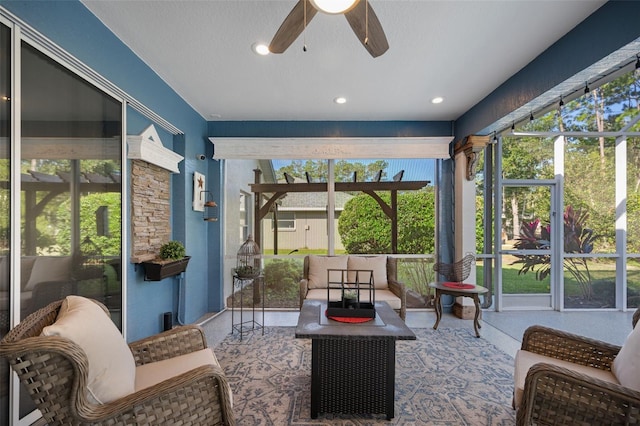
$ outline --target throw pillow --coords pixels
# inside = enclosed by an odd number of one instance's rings
[[[635,327],[628,336],[619,353],[612,363],[612,371],[621,385],[640,392],[640,358],[638,354],[640,354],[640,327]]]
[[[373,280],[374,288],[379,289],[388,287],[387,272],[386,264],[387,260],[387,256],[352,256],[348,256],[349,282],[355,282],[356,274],[353,270],[368,271],[373,271]],[[369,272],[358,272],[358,279],[360,283],[368,283],[371,273]]]
[[[84,351],[88,360],[88,377],[87,382],[88,398],[95,403],[104,404],[134,392],[135,386],[135,362],[132,354],[122,335],[110,318],[97,304],[90,300],[79,296],[69,296],[64,300],[55,323],[43,328],[42,335],[47,336],[58,336],[66,338],[79,345]]]
[[[309,260],[308,285],[309,289],[326,288],[328,287],[328,269],[347,270],[347,256],[329,256],[309,255]],[[341,282],[341,272],[337,272],[330,277],[332,282]]]

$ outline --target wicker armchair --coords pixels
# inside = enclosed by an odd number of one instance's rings
[[[43,328],[55,322],[62,303],[57,301],[29,315],[5,336],[0,343],[0,356],[7,358],[49,425],[107,424],[112,425],[148,424],[234,425],[231,404],[231,397],[225,375],[220,367],[209,364],[201,366],[107,403],[101,404],[91,402],[87,395],[88,360],[84,351],[72,341],[58,336],[40,336]],[[183,326],[129,344],[137,368],[144,364],[148,364],[205,349],[207,345],[203,331],[198,326]],[[95,302],[107,313],[106,308],[101,303]]]
[[[517,425],[589,425],[594,424],[621,425],[636,424],[640,422],[640,392],[619,385],[615,379],[610,379],[613,361],[622,347],[603,342],[541,326],[532,326],[525,331],[522,343],[522,350],[560,360],[560,365],[563,361],[598,369],[591,374],[544,362],[534,364],[527,372],[523,391],[518,407],[514,393],[514,406],[517,410]],[[640,309],[634,316],[634,327],[640,315]]]

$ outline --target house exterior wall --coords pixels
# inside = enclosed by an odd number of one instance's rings
[[[291,230],[287,229],[279,230],[278,235],[278,254],[283,255],[295,249],[328,250],[327,220],[326,211],[285,210],[292,211],[295,215],[295,229]],[[273,220],[265,220],[262,225],[263,227],[263,239],[265,248],[273,248],[274,243]],[[339,251],[344,250],[340,236],[337,229],[340,212],[338,211],[335,218],[335,240],[334,249]]]

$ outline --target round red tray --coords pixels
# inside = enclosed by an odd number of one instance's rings
[[[443,282],[442,285],[449,288],[460,289],[471,289],[475,288],[475,285],[471,284],[462,283],[454,282]]]
[[[362,323],[367,322],[373,320],[373,318],[369,317],[345,317],[331,316],[327,315],[327,318],[340,322],[347,323]],[[326,316],[326,311],[325,314]]]

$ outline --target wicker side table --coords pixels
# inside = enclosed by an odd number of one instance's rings
[[[475,333],[478,338],[480,337],[479,328],[481,327],[478,320],[479,319],[480,309],[479,294],[483,294],[488,292],[487,288],[475,285],[473,288],[457,288],[445,286],[441,283],[430,283],[429,287],[435,289],[435,309],[437,318],[433,328],[436,331],[442,316],[441,294],[447,294],[456,297],[461,296],[470,297],[473,299],[475,307],[474,328]]]

